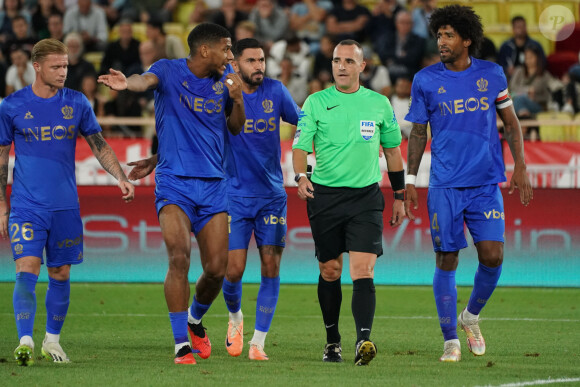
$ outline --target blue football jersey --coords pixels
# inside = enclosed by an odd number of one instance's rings
[[[420,71],[415,75],[412,87],[410,109],[405,119],[411,122],[422,124],[429,122],[432,136],[431,155],[430,187],[442,188],[465,187],[473,187],[506,181],[500,140],[497,128],[496,110],[512,105],[507,90],[507,82],[501,67],[491,62],[471,58],[472,65],[464,71],[456,72],[448,70],[443,63],[434,64]]]
[[[234,71],[229,64],[222,78],[198,78],[188,68],[186,58],[172,60],[162,59],[153,64],[146,72],[157,76],[159,83],[154,93],[156,130],[159,140],[157,173],[177,176],[211,178],[225,178],[223,166],[224,150],[224,139],[227,128],[225,112],[227,105],[231,104],[228,88],[224,85],[225,75]]]
[[[246,120],[244,127],[241,133],[235,136],[228,132],[226,147],[225,165],[228,182],[228,194],[236,196],[259,197],[271,197],[277,194],[285,194],[281,164],[280,129],[280,118],[291,124],[296,125],[298,121],[300,110],[285,87],[280,81],[264,78],[263,82],[254,93],[243,95]]]
[[[59,90],[56,95],[50,98],[42,98],[35,95],[30,85],[4,98],[0,106],[0,145],[9,145],[14,141],[15,161],[11,199],[11,206],[22,208],[38,208],[48,210],[74,209],[79,207],[75,170],[75,153],[77,138],[79,133],[86,137],[101,131],[90,103],[82,93],[66,88]]]

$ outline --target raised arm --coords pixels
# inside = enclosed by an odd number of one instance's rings
[[[128,90],[136,92],[143,92],[147,90],[156,88],[159,82],[157,76],[151,73],[146,73],[142,75],[138,74],[133,74],[128,78],[121,72],[110,68],[110,73],[102,75],[98,77],[98,82],[104,84],[114,90]]]
[[[504,124],[504,136],[507,141],[515,164],[514,168],[514,172],[510,180],[509,194],[512,194],[516,187],[519,189],[521,203],[526,207],[533,198],[533,190],[527,174],[526,169],[524,154],[523,136],[520,124],[514,110],[513,105],[508,106],[508,107],[498,110],[500,117]]]
[[[231,73],[227,75],[226,86],[229,90],[230,96],[233,101],[233,107],[228,113],[227,122],[228,130],[234,135],[238,135],[242,130],[246,120],[242,89],[242,81],[236,73]]]
[[[418,196],[415,187],[415,182],[413,178],[409,179],[409,176],[414,176],[416,178],[421,160],[424,153],[427,142],[427,124],[413,123],[412,129],[410,134],[408,143],[407,166],[407,182],[406,186],[407,194],[407,199],[405,202],[405,209],[407,214],[412,221],[415,218],[410,209],[410,206],[412,202],[414,210],[418,208]]]
[[[123,199],[127,202],[133,201],[134,195],[134,186],[129,181],[121,167],[117,158],[113,150],[107,143],[100,132],[86,137],[86,139],[93,153],[105,171],[106,171],[118,180],[118,185],[123,194]]]
[[[12,145],[7,145],[5,146],[0,146],[0,235],[5,239],[8,235],[8,223],[9,211],[7,199],[6,195],[6,191],[8,176],[9,152]]]

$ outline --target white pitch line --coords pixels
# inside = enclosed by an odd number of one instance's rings
[[[560,378],[556,379],[549,379],[529,381],[503,384],[496,386],[489,385],[485,386],[477,386],[480,387],[520,387],[529,386],[542,385],[560,383],[568,383],[579,382],[580,378]]]
[[[129,313],[87,313],[68,313],[67,317],[152,317],[167,317],[167,314],[151,314]],[[537,318],[481,318],[482,321],[503,321],[526,322],[571,322],[575,323],[580,322],[580,319],[559,319]],[[379,316],[374,319],[399,320],[433,320],[438,318],[435,316]],[[275,318],[286,318],[290,319],[294,318],[307,319],[321,319],[321,315],[289,315],[275,314]],[[206,314],[206,317],[222,318],[229,316],[226,314]],[[0,313],[3,316],[13,316],[13,313]],[[36,313],[40,316],[46,316],[46,313]]]

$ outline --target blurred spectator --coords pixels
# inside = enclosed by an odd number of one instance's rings
[[[545,66],[546,56],[540,43],[530,38],[527,33],[526,20],[521,16],[516,16],[511,20],[512,28],[512,38],[509,39],[502,44],[499,51],[497,63],[502,66],[508,80],[514,73],[516,67],[524,64],[524,50],[526,46],[531,45],[535,46],[540,54],[540,61],[544,67]]]
[[[510,87],[514,108],[518,117],[523,118],[527,118],[535,116],[540,111],[546,110],[551,95],[550,88],[551,76],[545,69],[542,55],[544,51],[540,51],[536,45],[530,44],[524,48],[524,61],[523,66],[519,66],[515,68],[510,82]]]
[[[406,11],[401,11],[397,14],[395,23],[396,31],[392,44],[382,47],[377,47],[380,49],[377,53],[388,69],[392,80],[393,84],[399,76],[407,76],[411,77],[420,69],[425,49],[425,40],[412,32],[412,19],[410,13]]]
[[[138,100],[138,93],[134,93],[126,90],[120,91],[111,90],[109,92],[110,99],[104,105],[104,115],[107,117],[141,117],[142,110]],[[107,136],[113,136],[136,137],[140,136],[141,132],[141,126],[114,125],[104,134]]]
[[[314,53],[319,50],[320,40],[325,32],[325,26],[324,22],[328,12],[332,11],[333,5],[331,0],[303,0],[294,4],[290,10],[290,29],[301,39],[310,45],[310,52]]]
[[[32,23],[32,28],[37,39],[41,40],[49,37],[50,35],[48,28],[48,20],[51,14],[56,13],[60,13],[59,9],[55,6],[55,0],[38,0],[38,4],[35,10],[32,15],[31,19]]]
[[[290,58],[286,57],[280,62],[280,71],[274,78],[279,80],[285,85],[296,104],[301,107],[308,95],[308,79],[300,73],[295,71],[295,67]]]
[[[48,20],[48,24],[49,38],[57,39],[63,43],[65,35],[64,32],[63,16],[59,13],[54,13],[49,16]]]
[[[405,76],[400,76],[397,80],[394,87],[394,94],[391,96],[390,101],[398,123],[404,138],[409,138],[412,127],[412,123],[404,119],[409,111],[410,98],[411,94],[411,79]]]
[[[173,13],[178,5],[178,0],[131,0],[131,5],[137,12],[139,21],[146,23],[154,16],[157,19],[162,23],[173,21]]]
[[[110,68],[113,68],[122,72],[125,74],[133,73],[134,69],[141,67],[139,56],[139,41],[133,37],[133,31],[132,22],[127,19],[119,21],[119,39],[108,44],[103,57],[100,67],[100,73],[108,73]]]
[[[64,30],[65,34],[72,32],[79,33],[82,37],[84,46],[87,51],[102,51],[105,49],[108,37],[108,27],[105,12],[99,7],[93,4],[91,0],[78,0],[77,4],[66,10],[64,17]]]
[[[235,35],[235,30],[237,25],[241,22],[248,19],[248,15],[247,14],[236,9],[236,0],[222,0],[221,7],[213,14],[211,18],[211,22],[222,26],[227,29],[231,34],[233,38]]]
[[[5,42],[13,37],[12,23],[11,22],[13,18],[17,16],[21,16],[25,17],[29,25],[31,21],[31,17],[29,12],[23,8],[21,0],[4,0],[3,6],[0,12],[0,44]]]
[[[375,60],[375,55],[371,48],[365,46],[363,49],[363,56],[366,64],[364,69],[360,76],[360,82],[364,87],[375,91],[388,97],[391,93],[391,81],[388,69],[380,63],[377,57]]]
[[[256,30],[256,25],[252,22],[248,20],[238,23],[238,24],[235,28],[234,42],[242,39],[251,38],[255,38]]]
[[[65,83],[65,87],[80,91],[81,90],[82,80],[85,76],[90,75],[97,77],[96,71],[93,65],[82,57],[84,50],[83,41],[81,35],[75,32],[71,32],[65,36],[64,43],[68,49],[68,57],[69,61],[68,66],[68,74]]]
[[[395,18],[398,12],[405,9],[395,0],[380,0],[373,9],[370,25],[370,32],[372,39],[374,45],[384,45],[389,44],[389,40],[392,39],[395,34]]]
[[[253,22],[256,26],[256,33],[255,38],[259,40],[264,46],[264,49],[267,54],[273,42],[282,39],[287,32],[289,27],[289,18],[285,11],[272,0],[258,0],[254,8],[249,15],[249,20]]]
[[[33,47],[37,40],[33,38],[30,34],[29,24],[26,19],[22,16],[15,16],[12,20],[12,26],[13,34],[12,38],[8,39],[3,45],[3,55],[8,59],[13,48],[17,47],[21,47],[30,54]]]
[[[166,34],[163,28],[163,23],[157,19],[152,18],[147,22],[146,29],[146,36],[148,40],[152,42],[156,52],[156,61],[163,58],[172,59],[184,58],[187,54],[180,37],[175,36],[170,34]]]
[[[136,19],[136,13],[132,6],[130,0],[96,0],[96,4],[104,10],[106,17],[108,25],[111,29],[119,20],[125,18],[133,20]]]
[[[97,80],[96,76],[91,75],[87,75],[82,78],[81,83],[81,92],[86,96],[90,103],[97,117],[102,117],[104,114],[104,99],[98,92],[98,87]]]
[[[429,25],[429,20],[433,12],[437,7],[437,0],[420,0],[419,5],[413,9],[412,16],[413,28],[412,32],[416,35],[420,36],[424,39],[429,39],[431,37],[428,25]]]
[[[271,47],[268,58],[268,65],[266,71],[267,76],[273,77],[281,73],[282,61],[286,58],[290,59],[293,65],[293,73],[299,73],[301,77],[307,79],[310,71],[311,64],[309,54],[309,45],[305,42],[301,40],[295,35],[291,34],[287,39],[283,39],[276,42]]]
[[[329,84],[333,82],[332,71],[332,62],[334,49],[337,43],[332,35],[325,34],[320,41],[320,48],[319,52],[315,54],[312,73],[312,81],[320,83],[320,89],[326,88]]]
[[[365,42],[367,35],[367,31],[371,16],[369,10],[365,7],[358,4],[356,0],[342,0],[341,5],[335,7],[329,14],[326,21],[326,27],[328,32],[336,36],[338,41],[346,39],[353,39],[359,42]]]
[[[493,62],[497,62],[497,51],[495,45],[492,40],[485,36],[484,36],[479,52],[475,57],[481,59]]]
[[[30,60],[30,53],[21,47],[15,47],[10,54],[10,57],[12,64],[8,69],[6,73],[6,96],[31,84],[34,82],[36,75],[34,68]]]

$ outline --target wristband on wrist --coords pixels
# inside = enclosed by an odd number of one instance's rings
[[[406,178],[406,184],[416,185],[416,180],[417,176],[415,175],[407,175]]]
[[[404,170],[393,172],[388,172],[388,175],[393,191],[404,190],[405,188],[405,179]]]

